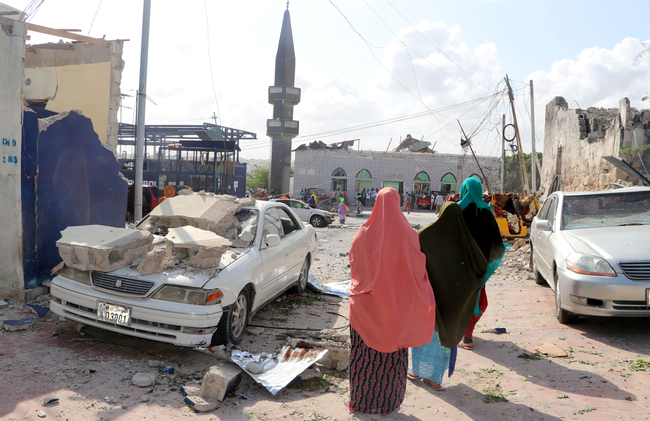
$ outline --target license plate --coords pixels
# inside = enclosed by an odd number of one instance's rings
[[[646,289],[646,298],[647,306],[650,307],[650,288]]]
[[[98,302],[97,317],[97,321],[101,321],[126,326],[130,325],[130,308],[102,302]]]

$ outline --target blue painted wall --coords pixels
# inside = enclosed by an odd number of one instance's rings
[[[61,236],[60,232],[69,226],[97,224],[124,228],[127,197],[127,184],[119,175],[120,165],[113,154],[103,146],[93,128],[91,120],[71,110],[68,115],[54,122],[39,133],[38,121],[32,113],[26,111],[24,120],[23,157],[23,180],[22,191],[23,197],[25,288],[32,288],[40,285],[45,280],[50,278],[50,270],[61,261],[56,244]],[[31,164],[34,156],[36,164],[36,172]]]

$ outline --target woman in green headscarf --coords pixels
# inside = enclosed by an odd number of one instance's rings
[[[476,177],[470,177],[463,182],[460,192],[460,205],[465,223],[470,233],[488,262],[488,266],[474,314],[459,346],[465,349],[473,349],[473,331],[476,324],[488,306],[485,284],[501,262],[505,250],[499,229],[489,204],[484,202],[481,182]]]

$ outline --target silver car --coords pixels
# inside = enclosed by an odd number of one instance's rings
[[[301,220],[310,224],[314,227],[324,227],[335,221],[335,219],[338,214],[321,210],[311,206],[301,201],[293,199],[273,199],[270,201],[276,201],[285,204],[290,207]]]
[[[555,307],[557,319],[563,324],[574,322],[578,315],[605,316],[650,317],[650,187],[632,187],[596,192],[555,192],[548,197],[533,221],[530,237],[531,247],[531,269],[538,284],[548,283],[555,292]]]

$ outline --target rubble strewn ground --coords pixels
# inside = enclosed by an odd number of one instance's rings
[[[488,283],[489,308],[476,328],[474,351],[459,350],[455,375],[443,380],[447,390],[435,393],[422,382],[409,382],[401,410],[390,418],[398,420],[435,419],[464,420],[629,420],[649,419],[650,326],[645,319],[581,318],[577,325],[558,325],[553,309],[553,290],[535,284],[528,269],[528,245],[507,253],[501,266]],[[374,420],[380,417],[350,415],[342,404],[349,390],[347,372],[320,366],[321,374],[289,386],[274,396],[244,373],[238,388],[212,411],[198,414],[185,403],[181,388],[197,393],[202,378],[212,366],[222,366],[228,363],[196,351],[89,328],[78,330],[50,314],[23,331],[0,331],[0,420],[36,419],[41,411],[46,419],[69,420],[213,419],[230,420]],[[253,353],[271,352],[293,342],[315,342],[343,348],[349,345],[348,330],[334,330],[345,325],[347,316],[349,300],[308,292],[303,296],[285,295],[257,313],[240,347]],[[337,224],[318,230],[319,247],[311,273],[324,283],[349,279],[348,254],[352,237],[364,219],[351,217],[343,228]],[[8,306],[0,309],[0,320],[37,317],[31,308],[11,299]],[[430,212],[413,212],[407,216],[413,225],[425,225],[434,220]],[[155,378],[153,385],[140,387],[131,382],[137,373],[147,373]],[[31,303],[47,307],[48,297],[44,295]],[[567,353],[566,357],[547,356],[558,349]],[[323,328],[322,333],[299,330],[306,328]],[[505,328],[505,334],[497,334],[497,328]]]

